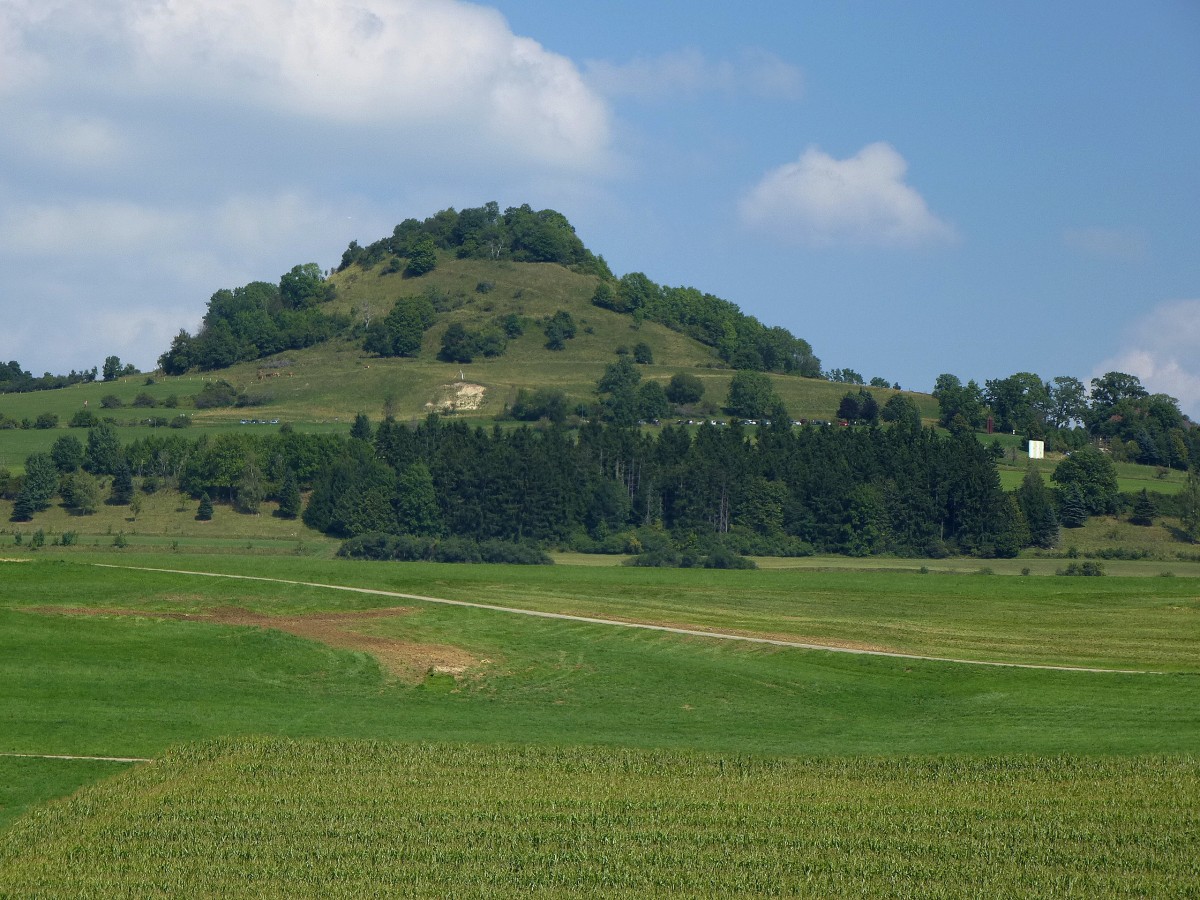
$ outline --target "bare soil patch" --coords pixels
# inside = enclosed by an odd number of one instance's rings
[[[28,608],[29,612],[48,615],[109,616],[131,616],[272,629],[337,648],[372,654],[395,677],[410,683],[418,682],[429,673],[460,676],[481,662],[459,647],[427,644],[395,638],[366,634],[353,629],[355,624],[375,620],[402,617],[415,612],[411,606],[362,611],[326,612],[292,616],[270,616],[230,606],[215,608],[205,612],[166,612],[112,608],[50,607]]]
[[[462,381],[441,385],[438,390],[438,397],[433,401],[426,404],[426,408],[448,413],[479,410],[482,405],[486,394],[486,389],[483,385]]]

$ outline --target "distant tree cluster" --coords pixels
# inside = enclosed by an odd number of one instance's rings
[[[410,218],[396,226],[392,235],[364,247],[352,241],[342,257],[338,272],[355,265],[368,269],[386,260],[388,271],[401,272],[407,277],[416,277],[436,267],[436,251],[443,251],[465,258],[557,263],[583,273],[612,277],[602,257],[593,255],[584,245],[569,222],[562,214],[550,209],[535,211],[528,204],[501,211],[494,201],[480,207],[461,210],[446,209],[422,221]]]
[[[820,375],[820,363],[808,342],[791,334],[786,328],[765,326],[754,317],[744,314],[736,304],[693,288],[660,286],[639,271],[614,279],[603,280],[592,297],[593,305],[631,315],[637,319],[657,322],[716,349],[721,358],[733,368],[794,374],[811,377]]]
[[[1200,460],[1200,431],[1184,417],[1175,399],[1164,394],[1149,394],[1136,376],[1114,371],[1091,380],[1090,390],[1078,379],[1063,375],[1046,382],[1034,373],[1020,372],[1002,379],[987,380],[982,388],[973,380],[964,385],[955,375],[943,374],[937,378],[933,394],[939,403],[941,425],[982,431],[990,418],[996,430],[1047,440],[1052,448],[1065,451],[1081,449],[1090,442],[1101,442],[1113,459],[1186,470],[1190,462]]]
[[[158,366],[168,374],[182,374],[192,369],[211,370],[227,367],[237,362],[256,359],[286,350],[307,347],[325,340],[347,329],[350,323],[346,317],[324,313],[320,308],[335,297],[335,287],[326,281],[315,262],[295,267],[283,276],[278,284],[255,282],[231,290],[223,289],[212,294],[199,332],[194,336],[183,330],[174,338],[170,348],[158,358]]]
[[[19,393],[62,388],[73,384],[94,382],[98,376],[98,369],[96,368],[82,372],[71,371],[68,375],[54,375],[47,373],[39,377],[34,377],[29,371],[22,369],[19,363],[15,360],[0,364],[0,393]]]

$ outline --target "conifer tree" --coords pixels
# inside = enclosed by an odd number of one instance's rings
[[[1141,526],[1152,526],[1158,509],[1152,498],[1149,497],[1147,489],[1142,489],[1135,502],[1130,519],[1130,523]]]
[[[283,518],[294,519],[301,513],[301,495],[295,475],[290,468],[285,474],[279,492],[279,498],[278,515]]]
[[[1039,471],[1031,466],[1027,471],[1022,484],[1015,494],[1029,529],[1029,538],[1032,545],[1042,548],[1050,548],[1056,543],[1059,532],[1059,523],[1049,491],[1046,487]]]
[[[210,498],[206,491],[201,496],[196,516],[196,519],[200,521],[210,521],[213,517],[213,506]]]
[[[131,470],[123,457],[118,461],[112,484],[108,504],[121,506],[128,505],[133,497],[134,489]]]

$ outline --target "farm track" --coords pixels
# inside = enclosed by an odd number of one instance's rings
[[[1085,673],[1139,675],[1162,675],[1166,673],[1144,670],[1122,669],[968,659],[915,654],[893,651],[807,642],[640,622],[541,611],[368,588],[256,576],[98,563],[93,563],[96,567],[202,577],[255,581],[348,592],[549,619],[660,632],[685,636],[758,644],[793,649],[981,666]]]

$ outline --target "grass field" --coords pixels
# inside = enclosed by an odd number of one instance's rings
[[[786,759],[613,749],[244,740],[212,742],[181,749],[26,819],[0,839],[0,883],[23,896],[353,897],[668,896],[1087,896],[1188,896],[1200,877],[1200,770],[1194,757],[1095,758]]]
[[[5,551],[0,574],[0,752],[159,758],[109,781],[126,763],[0,758],[0,877],[17,895],[353,896],[368,892],[444,897],[446,883],[466,885],[478,895],[686,894],[937,895],[987,894],[1182,895],[1195,883],[1196,750],[1200,745],[1200,604],[1191,578],[1084,579],[797,570],[733,572],[357,563],[304,556],[191,553]],[[544,610],[997,661],[1150,669],[1173,674],[1143,675],[1026,669],[782,649],[289,584],[94,567],[95,563],[176,568],[370,588]]]

